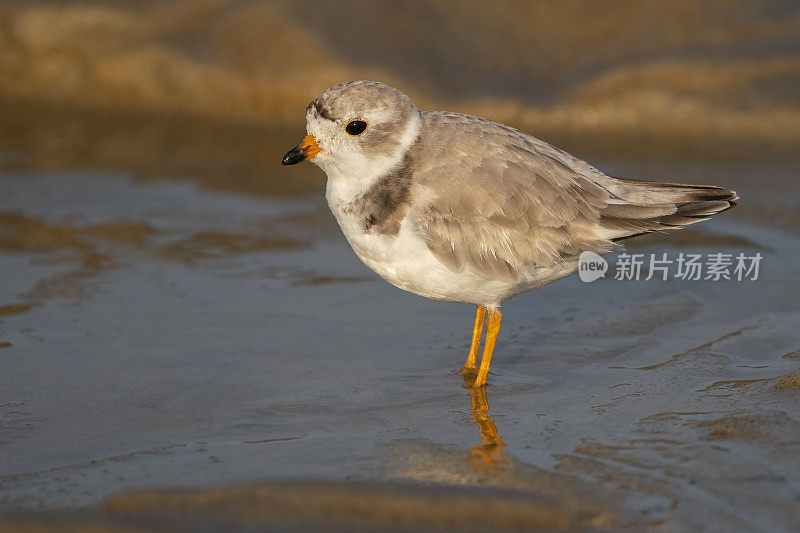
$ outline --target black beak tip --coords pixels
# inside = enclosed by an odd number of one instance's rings
[[[295,147],[284,155],[282,161],[282,165],[293,165],[301,162],[305,160],[305,155],[304,151],[299,148],[301,147]]]

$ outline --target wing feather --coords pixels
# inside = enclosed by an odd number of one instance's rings
[[[735,192],[720,187],[650,182],[610,177],[587,163],[540,140],[507,126],[483,119],[447,112],[423,112],[423,142],[416,144],[422,153],[414,170],[415,181],[424,193],[414,207],[416,230],[434,256],[454,272],[470,271],[488,279],[520,280],[536,268],[551,267],[588,250],[603,253],[616,246],[615,241],[649,232],[679,228],[699,221],[734,206],[738,197]]]
[[[416,209],[417,231],[436,258],[455,272],[470,271],[489,279],[518,280],[533,268],[552,266],[585,250],[606,251],[614,245],[599,235],[597,229],[601,208],[606,205],[609,194],[603,187],[581,176],[556,157],[541,150],[543,143],[520,132],[489,121],[444,113],[425,113],[426,124],[423,161],[438,162],[416,172],[426,200]],[[458,147],[454,149],[453,136],[457,136]]]

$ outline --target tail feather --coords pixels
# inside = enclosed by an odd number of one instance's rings
[[[690,185],[638,181],[629,179],[609,178],[602,184],[611,195],[608,205],[601,213],[600,221],[603,237],[612,240],[618,240],[656,231],[676,229],[704,220],[716,214],[735,206],[738,199],[737,192],[714,186]]]

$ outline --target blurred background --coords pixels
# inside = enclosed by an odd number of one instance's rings
[[[160,171],[174,171],[183,156],[190,157],[190,146],[208,143],[217,157],[219,143],[248,144],[191,127],[192,137],[165,132],[142,147],[149,123],[161,119],[207,120],[237,127],[283,128],[292,135],[302,128],[302,111],[309,100],[329,86],[350,79],[378,79],[403,89],[423,108],[443,108],[484,116],[513,125],[574,150],[657,155],[748,157],[796,154],[800,140],[800,15],[792,0],[561,1],[553,2],[500,1],[489,6],[480,1],[446,2],[434,0],[365,3],[334,0],[310,6],[287,1],[218,0],[0,1],[0,94],[4,98],[2,143],[26,149],[39,164],[118,165],[164,165]],[[47,121],[59,116],[60,129]]]
[[[423,523],[442,529],[570,529],[663,526],[687,530],[714,524],[725,530],[798,527],[795,447],[800,437],[796,400],[798,348],[796,268],[800,226],[800,6],[793,0],[394,1],[182,0],[0,0],[0,367],[0,513],[96,508],[121,519],[71,513],[57,518],[80,528],[138,527],[137,512],[167,530],[267,524],[307,512],[312,529],[336,517],[343,529],[373,529],[391,518],[399,530]],[[592,285],[591,299],[579,282],[567,280],[509,303],[488,398],[467,394],[452,374],[466,352],[473,311],[465,306],[437,306],[388,286],[355,260],[324,203],[324,174],[312,164],[283,168],[279,160],[305,133],[304,106],[328,86],[355,79],[377,79],[405,91],[421,109],[445,109],[490,118],[524,130],[620,177],[721,185],[738,190],[742,200],[737,209],[687,231],[630,242],[642,250],[763,252],[766,272],[758,285],[657,283]],[[106,499],[119,492],[168,487],[207,487],[286,478],[313,480],[310,485],[166,496],[158,491]],[[55,527],[54,523],[16,522],[2,514],[0,527]],[[491,501],[495,514],[471,515],[477,503]],[[327,485],[347,479],[363,480],[367,486]],[[518,491],[462,493],[452,488]],[[384,483],[416,482],[410,489]]]

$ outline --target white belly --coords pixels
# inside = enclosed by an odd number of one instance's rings
[[[454,272],[437,260],[420,237],[416,235],[408,216],[403,222],[396,237],[363,231],[363,220],[331,207],[345,236],[356,254],[363,263],[390,283],[400,288],[430,299],[469,303],[497,308],[503,301],[522,292],[533,289],[565,276],[574,271],[574,266],[565,265],[552,269],[539,269],[526,279],[516,282],[501,280],[488,280],[468,271]]]

